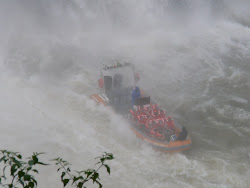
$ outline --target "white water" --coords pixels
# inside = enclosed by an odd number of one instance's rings
[[[101,181],[105,187],[249,187],[250,147],[250,133],[249,124],[250,116],[249,95],[250,89],[249,70],[250,54],[249,3],[245,1],[183,1],[154,1],[146,0],[128,1],[102,0],[82,1],[36,1],[26,0],[22,2],[16,1],[0,1],[0,71],[0,119],[1,123],[0,148],[19,151],[28,156],[35,152],[46,152],[44,160],[51,159],[60,156],[69,161],[76,170],[92,168],[95,163],[94,158],[105,151],[114,153],[115,160],[111,162],[111,177],[102,170]],[[178,123],[186,126],[193,140],[193,149],[185,153],[168,154],[156,152],[148,146],[140,142],[128,129],[126,120],[103,107],[95,105],[88,97],[91,93],[97,92],[97,81],[102,63],[109,64],[117,60],[134,62],[142,78],[141,85],[165,108],[173,115]],[[60,176],[52,165],[48,168],[41,168],[38,178],[39,187],[61,187]],[[90,182],[89,187],[93,186]]]

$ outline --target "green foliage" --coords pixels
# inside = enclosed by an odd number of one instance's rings
[[[13,152],[5,150],[0,150],[0,165],[1,163],[0,169],[2,173],[0,177],[0,186],[4,187],[13,188],[23,187],[24,188],[32,188],[37,187],[37,182],[34,175],[39,173],[35,166],[38,165],[44,166],[49,165],[40,161],[38,157],[43,153],[33,153],[33,155],[25,160],[22,159],[22,155],[17,152]],[[72,186],[79,188],[83,188],[84,184],[90,180],[92,180],[94,184],[98,184],[100,188],[102,187],[102,185],[99,180],[100,180],[98,171],[104,166],[110,175],[110,167],[106,163],[106,161],[114,159],[113,154],[105,152],[102,156],[95,158],[100,160],[95,164],[100,166],[96,169],[90,169],[79,171],[75,171],[75,173],[71,173],[70,164],[66,161],[61,158],[52,159],[58,167],[57,172],[61,172],[61,181],[64,187],[71,183],[71,187]]]
[[[34,177],[35,172],[36,173],[38,174],[38,170],[34,168],[37,165],[47,165],[47,164],[40,162],[38,158],[39,154],[40,155],[44,153],[33,153],[33,155],[29,158],[26,159],[29,161],[23,161],[22,159],[22,155],[17,152],[13,152],[5,150],[0,150],[1,160],[0,158],[0,163],[1,163],[5,164],[2,170],[2,174],[0,177],[0,184],[4,187],[15,188],[19,186],[23,187],[24,188],[33,188],[37,186],[37,182]]]
[[[111,153],[107,153],[105,152],[102,156],[95,158],[100,160],[95,164],[98,165],[99,165],[97,169],[89,169],[80,171],[76,171],[75,174],[72,173],[70,168],[69,167],[70,164],[66,161],[65,161],[61,158],[57,158],[52,160],[55,161],[57,166],[59,166],[60,167],[56,170],[61,172],[61,182],[63,183],[64,187],[70,183],[71,183],[71,185],[76,187],[78,188],[82,188],[87,181],[92,180],[93,182],[93,184],[98,184],[100,188],[102,187],[102,185],[99,180],[100,180],[98,171],[103,167],[105,167],[108,173],[110,174],[110,167],[105,163],[106,161],[114,159],[113,154]]]

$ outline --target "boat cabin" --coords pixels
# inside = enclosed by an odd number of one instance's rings
[[[119,113],[128,113],[129,109],[132,107],[131,104],[131,94],[135,87],[136,87],[138,80],[135,73],[134,67],[132,64],[128,63],[123,64],[117,63],[117,65],[111,66],[106,66],[102,69],[101,70],[101,79],[103,80],[104,84],[102,88],[103,96],[104,96],[108,99],[109,105],[110,105],[116,109]]]

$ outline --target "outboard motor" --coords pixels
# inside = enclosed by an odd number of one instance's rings
[[[186,139],[187,137],[187,133],[188,135],[186,128],[184,127],[183,126],[179,135],[178,140],[182,140],[182,141]]]

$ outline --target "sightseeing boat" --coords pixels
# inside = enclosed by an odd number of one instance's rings
[[[152,146],[156,149],[161,151],[172,152],[187,150],[191,148],[192,142],[185,127],[180,126],[175,124],[172,116],[167,114],[165,109],[161,108],[155,103],[151,101],[150,96],[146,96],[138,86],[139,76],[135,71],[133,64],[127,63],[122,64],[118,63],[116,65],[110,66],[106,66],[100,70],[100,77],[98,81],[98,85],[101,90],[100,94],[92,94],[90,97],[97,103],[106,106],[110,106],[118,113],[127,118],[130,123],[130,129],[134,132],[137,137]]]

